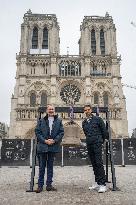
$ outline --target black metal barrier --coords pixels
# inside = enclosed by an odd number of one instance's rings
[[[1,165],[4,166],[29,166],[30,164],[30,159],[31,141],[28,139],[2,139],[1,157]]]
[[[115,165],[122,165],[122,150],[121,143],[121,139],[112,139],[113,152],[114,162]],[[103,159],[105,165],[106,163],[106,143],[105,146],[103,148]],[[109,160],[108,163],[110,163]]]
[[[0,151],[1,153],[1,166],[30,166],[32,163],[32,156],[31,158],[32,150],[32,144],[30,139],[2,139],[2,146]],[[87,152],[85,141],[86,140],[82,140],[82,142],[81,146],[75,147],[77,146],[63,146],[63,148],[61,152],[57,154],[55,158],[55,162],[54,162],[56,166],[76,166],[89,165],[90,161],[88,157]],[[117,165],[136,165],[136,138],[126,138],[124,139],[112,139],[113,150],[114,164]],[[103,151],[103,155],[104,165],[106,162],[106,142],[104,145]],[[123,145],[123,150],[122,147],[122,143]],[[37,164],[38,166],[38,161]]]
[[[63,151],[64,149],[64,161],[63,159],[64,163],[63,166],[81,166],[90,164],[90,160],[89,160],[87,152],[87,149],[84,142],[84,145],[78,146],[79,147],[71,146],[64,146]]]
[[[136,139],[134,138],[130,139],[124,139],[123,142],[124,158],[124,164],[129,165],[136,165]]]

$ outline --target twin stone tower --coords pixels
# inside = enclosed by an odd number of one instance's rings
[[[33,14],[30,9],[28,12],[24,14],[23,22],[21,25],[21,34],[20,51],[16,58],[17,62],[16,83],[11,100],[10,127],[9,134],[9,138],[31,138],[34,134],[34,129],[37,122],[37,110],[39,106],[47,106],[47,104],[52,104],[56,107],[68,107],[72,104],[76,107],[82,107],[88,103],[95,107],[108,107],[110,112],[110,121],[113,138],[126,137],[128,136],[128,125],[125,99],[122,87],[120,71],[120,64],[121,58],[117,54],[116,33],[116,29],[112,18],[107,12],[105,16],[85,16],[80,26],[80,38],[78,42],[79,46],[79,55],[60,55],[60,43],[59,32],[60,28],[55,14]],[[74,113],[74,121],[80,128],[83,118],[83,113]],[[65,111],[58,114],[62,117],[64,126],[69,120],[69,114]],[[103,113],[102,116],[104,118]]]

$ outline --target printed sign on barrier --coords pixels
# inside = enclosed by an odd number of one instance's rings
[[[27,139],[2,139],[2,147],[1,154],[2,166],[26,166],[30,164],[30,156],[31,144],[31,140]]]

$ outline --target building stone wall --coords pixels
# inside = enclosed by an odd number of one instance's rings
[[[76,107],[82,107],[85,103],[90,103],[94,106],[102,107],[109,106],[112,135],[113,138],[124,137],[128,137],[128,130],[126,106],[121,82],[120,69],[120,65],[121,57],[117,56],[116,33],[116,29],[112,18],[107,12],[105,16],[85,16],[80,26],[81,36],[79,40],[79,55],[60,55],[59,40],[59,27],[56,16],[55,14],[34,14],[29,10],[24,16],[24,20],[21,26],[21,36],[20,51],[16,58],[17,62],[16,83],[14,91],[11,100],[10,130],[9,134],[10,138],[31,138],[34,133],[34,128],[36,124],[37,110],[39,106],[45,106],[50,103],[57,107],[67,107],[72,104]],[[84,114],[76,113],[74,117],[75,122],[81,127],[81,125]],[[64,124],[68,122],[69,118],[68,113],[61,113],[59,114],[63,119]]]

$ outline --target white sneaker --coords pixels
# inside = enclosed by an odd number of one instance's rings
[[[88,190],[98,190],[99,189],[99,185],[96,183],[88,188],[90,189]]]
[[[107,187],[103,185],[100,185],[98,191],[98,193],[103,193],[107,191]]]

